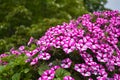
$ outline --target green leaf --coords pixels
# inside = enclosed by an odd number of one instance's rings
[[[54,78],[54,80],[62,80],[59,78]]]
[[[40,75],[46,70],[49,69],[48,65],[46,64],[41,64],[38,69],[39,76]]]
[[[24,73],[28,73],[30,70],[31,69],[28,68],[24,69]]]
[[[35,44],[31,44],[30,50],[34,50],[36,47],[36,45]]]
[[[18,65],[25,65],[26,64],[25,61],[27,58],[25,55],[20,55],[20,56],[16,58],[14,62]]]
[[[0,75],[4,70],[4,66],[0,66]]]
[[[12,80],[20,80],[20,73],[17,73],[12,76]]]
[[[120,50],[120,40],[117,44],[117,45]]]
[[[15,55],[10,55],[1,59],[4,61],[8,61],[9,62],[14,59]]]
[[[56,77],[61,79],[62,80],[64,76],[72,75],[70,74],[71,73],[66,70],[61,68],[57,70],[56,71]]]

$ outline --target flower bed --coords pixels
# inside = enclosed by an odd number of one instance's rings
[[[120,13],[117,11],[106,11],[102,12],[95,12],[92,14],[86,14],[80,17],[76,20],[72,20],[68,23],[64,23],[61,25],[57,25],[56,27],[52,27],[47,30],[44,36],[43,36],[38,40],[31,37],[29,42],[28,42],[27,46],[22,46],[18,49],[11,49],[10,52],[11,54],[5,54],[1,54],[1,58],[8,56],[12,54],[16,55],[19,55],[24,54],[27,56],[27,60],[25,62],[30,64],[32,66],[38,66],[38,68],[41,63],[47,64],[49,68],[44,70],[44,72],[40,73],[39,78],[38,80],[89,80],[119,80],[120,78]],[[0,61],[2,65],[7,65],[7,62],[2,60]]]

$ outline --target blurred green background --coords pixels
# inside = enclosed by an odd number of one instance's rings
[[[0,54],[4,52],[9,51],[9,49],[13,47],[17,47],[21,45],[26,45],[26,43],[30,40],[28,39],[32,36],[37,39],[39,39],[49,27],[55,26],[58,24],[62,24],[63,22],[67,22],[71,19],[75,19],[79,16],[84,15],[82,14],[89,13],[95,11],[100,11],[105,10],[105,8],[104,6],[107,2],[107,0],[0,0]]]

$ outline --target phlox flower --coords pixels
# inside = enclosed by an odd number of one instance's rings
[[[91,76],[91,74],[90,70],[87,65],[83,64],[75,64],[74,69],[75,70],[80,73],[84,76]]]
[[[64,52],[65,50],[66,54],[68,54],[73,51],[74,51],[76,47],[75,48],[75,43],[74,39],[69,39],[67,42],[66,40],[63,46],[62,45]]]
[[[34,65],[38,63],[38,58],[37,57],[33,59],[30,63],[30,65]]]
[[[41,80],[53,80],[55,76],[55,71],[53,70],[46,70],[46,72],[45,70],[41,76]]]
[[[25,46],[20,46],[18,50],[23,51],[25,48]]]
[[[44,60],[48,60],[52,57],[51,56],[49,53],[43,52],[45,53],[40,53],[38,56],[39,59]]]
[[[29,46],[34,40],[34,38],[32,36],[27,44]]]
[[[62,60],[61,65],[62,68],[70,68],[70,67],[72,63],[72,62],[69,58],[65,58],[67,59]]]
[[[55,70],[54,71],[60,68],[60,66],[56,66],[58,65],[51,67],[51,70]]]
[[[76,80],[70,76],[66,76],[62,79],[65,80]]]

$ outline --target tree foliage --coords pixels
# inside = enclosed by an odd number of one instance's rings
[[[28,0],[0,0],[0,52],[8,51],[11,48],[15,46],[25,45],[31,35],[32,37],[38,38],[43,35],[46,30],[47,29],[52,26],[55,26],[56,24],[60,24],[65,21],[66,22],[71,19],[75,18],[83,14],[91,12],[95,10],[102,10],[104,9],[104,5],[106,2],[106,0],[68,0]]]

